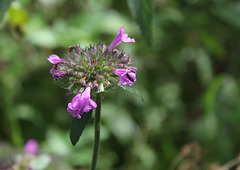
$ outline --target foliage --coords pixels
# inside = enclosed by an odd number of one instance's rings
[[[104,0],[68,1],[21,0],[13,2],[8,10],[0,7],[0,17],[5,13],[0,33],[0,163],[7,160],[6,155],[15,155],[17,148],[22,148],[27,139],[34,138],[39,142],[41,153],[58,156],[51,158],[48,169],[64,169],[85,168],[89,165],[91,158],[93,135],[93,118],[89,123],[75,148],[71,146],[68,133],[71,122],[71,118],[65,109],[73,96],[65,96],[65,91],[54,85],[49,72],[51,66],[46,59],[49,55],[55,53],[61,57],[70,45],[79,45],[84,46],[90,43],[95,44],[103,41],[108,45],[115,36],[119,27],[124,26],[126,31],[137,41],[133,44],[122,44],[118,46],[131,54],[138,69],[137,80],[133,87],[143,94],[144,101],[120,89],[104,97],[102,105],[102,120],[101,143],[99,162],[99,169],[164,169],[193,167],[200,169],[208,169],[220,166],[236,158],[239,153],[240,130],[238,126],[240,119],[239,67],[240,61],[240,19],[240,5],[239,1],[215,0],[204,1],[196,0],[166,1],[162,0],[148,1],[140,0],[136,1]],[[140,3],[135,6],[130,6],[131,2]],[[143,3],[149,3],[146,7]],[[152,45],[148,47],[150,41]]]

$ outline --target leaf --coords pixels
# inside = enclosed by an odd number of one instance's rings
[[[82,119],[73,118],[70,131],[70,139],[73,146],[75,146],[79,140],[80,136],[81,136],[83,131],[88,123],[92,115],[92,110],[87,113],[84,113],[81,118]]]
[[[46,169],[48,165],[49,165],[51,161],[51,157],[49,155],[45,154],[40,154],[42,155],[39,155],[33,158],[30,163],[30,167],[33,169]]]
[[[213,114],[214,113],[216,97],[217,97],[217,94],[223,82],[226,77],[223,75],[222,75],[215,77],[215,78],[209,86],[204,96],[204,103],[205,115]]]
[[[4,15],[10,6],[13,1],[14,0],[1,0],[0,3],[0,24],[2,22]]]
[[[133,16],[136,20],[139,25],[145,39],[149,46],[151,46],[152,36],[152,20],[153,4],[153,0],[128,0],[128,5]]]
[[[123,86],[120,84],[117,85],[122,88],[124,90],[136,95],[141,98],[142,101],[144,101],[143,97],[139,91],[131,87],[126,85],[127,86]]]

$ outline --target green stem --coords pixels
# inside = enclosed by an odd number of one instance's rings
[[[15,147],[16,146],[22,146],[23,144],[22,133],[19,122],[15,116],[14,114],[13,116],[13,112],[9,112],[8,117],[10,123],[11,135],[11,139]]]
[[[13,101],[12,97],[6,97],[4,102],[5,106],[5,111],[7,118],[9,122],[9,132],[11,140],[14,146],[22,146],[23,144],[23,137],[19,121],[16,116],[15,113],[13,105]]]
[[[96,170],[97,165],[97,161],[99,149],[100,139],[100,127],[101,121],[100,123],[101,113],[101,93],[100,93],[98,94],[97,95],[96,99],[97,107],[95,113],[95,135],[93,151],[92,159],[91,170]]]

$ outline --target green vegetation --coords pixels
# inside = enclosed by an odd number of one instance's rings
[[[42,166],[46,163],[45,169],[69,169],[86,168],[90,166],[94,133],[94,122],[93,117],[83,133],[79,142],[73,147],[69,138],[69,129],[72,118],[67,111],[67,103],[71,102],[73,96],[66,95],[66,91],[55,85],[49,72],[52,66],[47,60],[49,55],[56,54],[60,57],[64,56],[69,46],[76,45],[85,46],[102,42],[109,44],[117,34],[117,30],[122,26],[129,35],[137,41],[135,43],[121,44],[118,48],[130,54],[138,70],[137,79],[133,86],[142,94],[144,100],[127,92],[120,88],[104,96],[102,103],[101,143],[99,152],[98,169],[150,170],[181,169],[213,169],[218,166],[222,166],[228,162],[237,158],[239,153],[240,130],[239,126],[240,114],[240,2],[229,0],[182,0],[178,1],[154,0],[130,0],[126,1],[118,0],[87,0],[83,1],[51,0],[18,0],[14,1],[0,0],[0,158],[0,163],[5,161],[9,162],[9,156],[14,157],[15,153],[20,153],[27,140],[34,139],[39,141],[41,157],[34,163]]]

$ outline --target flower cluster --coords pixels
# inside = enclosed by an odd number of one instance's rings
[[[36,158],[39,152],[39,147],[37,141],[30,139],[30,141],[29,139],[25,145],[23,153],[16,154],[16,153],[11,157],[8,156],[6,161],[5,159],[3,163],[0,159],[0,169],[3,170],[18,170],[22,169],[27,170],[33,170],[33,166],[32,168],[31,163]],[[10,158],[10,160],[8,159]]]
[[[83,49],[79,46],[70,46],[67,53],[65,58],[59,58],[57,55],[53,54],[49,56],[48,61],[53,64],[53,68],[50,71],[57,83],[67,89],[72,93],[77,95],[73,98],[72,102],[68,104],[67,111],[74,117],[81,118],[81,116],[84,112],[86,113],[93,109],[97,108],[97,104],[90,98],[92,90],[93,95],[95,93],[105,92],[116,86],[119,82],[123,85],[128,85],[132,86],[136,79],[137,68],[129,66],[131,64],[131,60],[129,56],[123,52],[119,52],[118,50],[114,48],[122,42],[135,42],[134,38],[129,38],[128,34],[124,33],[124,28],[122,27],[118,30],[118,34],[109,47],[108,45],[102,43]]]

